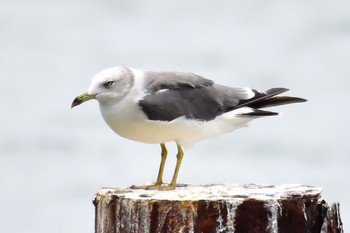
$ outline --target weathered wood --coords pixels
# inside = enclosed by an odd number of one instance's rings
[[[95,196],[93,202],[96,208],[95,227],[95,232],[100,233],[167,232],[224,232],[247,233],[263,233],[267,232],[276,233],[342,233],[343,229],[339,211],[339,204],[335,203],[329,206],[321,197],[321,189],[303,185],[260,185],[250,184],[248,185],[215,185],[193,186],[183,185],[172,191],[161,191],[141,190],[126,188],[103,188]]]

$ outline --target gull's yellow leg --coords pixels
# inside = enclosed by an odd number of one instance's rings
[[[168,152],[164,143],[159,144],[161,145],[161,161],[160,165],[157,179],[155,184],[161,185],[163,182],[163,175],[165,163],[167,158]]]
[[[161,148],[161,161],[158,174],[157,179],[154,185],[146,185],[138,186],[134,185],[130,187],[132,188],[139,189],[160,189],[160,188],[163,183],[163,175],[165,163],[167,158],[168,152],[164,143],[162,143],[160,144]]]
[[[157,179],[154,185],[152,185],[146,186],[146,189],[151,190],[160,190],[162,188],[163,180],[163,176],[164,168],[167,157],[168,152],[164,143],[161,143],[161,161],[158,174]]]
[[[178,150],[177,157],[177,161],[175,169],[171,183],[167,186],[162,186],[158,189],[163,190],[172,190],[176,188],[176,183],[179,171],[182,161],[184,154],[182,147],[178,144],[177,145]]]

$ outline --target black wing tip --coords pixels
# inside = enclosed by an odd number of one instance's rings
[[[296,102],[302,103],[303,102],[307,102],[308,100],[303,98],[297,97],[292,97],[294,98]]]
[[[309,100],[300,97],[290,96],[279,96],[271,98],[272,99],[281,100],[285,100],[286,102],[286,104],[291,103],[301,103],[306,102]]]
[[[271,116],[276,116],[280,114],[276,112],[262,110],[258,109],[253,109],[253,111],[252,112],[240,114],[240,116],[249,116],[254,117]]]
[[[282,87],[274,87],[276,88],[271,88],[265,91],[266,94],[269,95],[273,95],[273,96],[281,94],[282,93],[289,91],[290,89]],[[297,102],[307,102],[308,100],[303,98],[297,97],[291,96],[293,97],[289,97],[292,98]],[[271,96],[269,96],[271,97],[273,97]]]
[[[290,96],[275,96],[290,90],[288,88],[276,87],[278,88],[274,88],[268,89],[265,93],[267,94],[267,98],[264,100],[267,102],[274,100],[276,105],[280,105],[294,103],[301,103],[306,102],[309,100],[300,97]]]

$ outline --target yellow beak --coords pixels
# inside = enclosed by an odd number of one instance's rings
[[[84,93],[74,99],[72,103],[71,108],[72,108],[81,104],[82,104],[82,103],[95,98],[96,95],[92,95],[87,93],[87,92]]]

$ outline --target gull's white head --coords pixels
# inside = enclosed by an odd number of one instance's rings
[[[115,67],[104,70],[95,75],[87,92],[75,98],[72,104],[72,108],[84,102],[89,100],[94,99],[98,100],[100,104],[108,104],[117,102],[121,99],[128,93],[134,82],[134,79],[132,71],[125,67]]]

